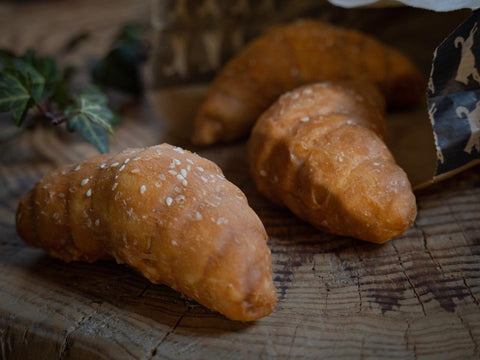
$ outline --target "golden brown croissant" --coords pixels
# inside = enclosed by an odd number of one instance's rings
[[[166,284],[204,305],[236,320],[249,321],[270,314],[276,302],[276,293],[272,282],[270,252],[266,243],[266,232],[260,220],[249,206],[243,193],[234,185],[225,179],[220,169],[213,162],[181,149],[165,144],[144,149],[128,149],[120,153],[96,156],[76,165],[67,166],[57,170],[37,183],[34,188],[21,199],[17,213],[17,232],[30,245],[43,248],[53,256],[66,261],[93,261],[112,258],[137,270],[154,283]]]
[[[410,227],[416,216],[415,198],[405,173],[395,162],[391,154],[382,140],[386,128],[383,117],[384,99],[374,86],[361,82],[339,82],[314,84],[298,88],[280,97],[260,118],[253,129],[249,144],[249,155],[252,175],[260,191],[273,201],[287,206],[298,216],[325,231],[378,243],[382,243],[402,233]]]
[[[312,20],[301,20],[287,25],[275,27],[247,45],[231,60],[224,67],[208,88],[205,99],[199,110],[195,119],[195,127],[192,141],[197,144],[206,145],[221,141],[226,142],[247,135],[258,117],[283,93],[304,84],[325,81],[354,78],[365,79],[378,85],[390,106],[407,106],[416,104],[421,101],[425,85],[425,79],[409,59],[398,51],[354,30],[349,30]]]

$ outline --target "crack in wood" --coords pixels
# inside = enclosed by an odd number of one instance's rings
[[[472,330],[463,317],[457,312],[456,313],[457,317],[459,318],[462,324],[465,328],[467,331],[472,342],[474,346],[474,351],[473,355],[478,354],[478,348],[479,350],[478,344],[475,339],[473,335]]]
[[[418,230],[422,236],[423,242],[423,246],[426,252],[431,260],[436,266],[437,269],[440,270],[441,274],[445,277],[445,273],[443,268],[441,264],[433,255],[431,251],[428,246],[428,242],[427,238],[428,238],[424,230],[418,226],[415,221],[414,226]]]
[[[468,289],[469,293],[473,299],[475,303],[479,306],[480,306],[480,302],[479,300],[473,292],[470,286],[467,281],[467,279],[463,276],[462,275],[463,282],[467,289]]]
[[[391,242],[392,246],[394,249],[396,254],[403,273],[414,293],[418,301],[421,306],[422,311],[425,317],[427,317],[427,314],[422,300],[421,299],[420,295],[417,290],[409,276],[404,265],[399,252],[397,248],[394,244],[395,243]]]
[[[68,342],[70,335],[80,328],[84,324],[91,319],[94,315],[98,313],[103,301],[96,307],[94,311],[81,317],[75,325],[66,330],[60,345],[59,349],[59,353],[58,360],[63,360],[68,357],[68,353],[70,346]]]
[[[142,289],[142,291],[137,295],[137,299],[138,298],[144,297],[143,296],[147,290],[151,288],[152,284],[150,283],[146,285],[144,289]]]
[[[362,312],[363,300],[361,292],[360,283],[360,278],[357,274],[357,290],[359,297],[359,309],[358,313]]]
[[[358,270],[356,272],[356,280],[357,290],[359,297],[359,309],[358,313],[360,313],[362,310],[363,300],[361,292],[360,283],[360,276]],[[357,248],[354,243],[352,245],[355,252],[356,253],[360,263],[364,262],[363,261],[363,258],[361,257]],[[354,241],[352,238],[352,242]]]
[[[27,345],[28,340],[27,339],[28,333],[29,333],[28,329],[25,329],[22,337],[22,343],[26,345]]]
[[[4,329],[0,330],[0,347],[2,358],[3,359],[7,359],[7,345],[8,347],[9,354],[10,353],[12,349],[10,339],[9,341],[9,336],[10,326],[6,325],[8,326]]]
[[[297,331],[300,325],[303,321],[303,317],[297,324],[294,331],[291,342],[290,343],[287,359],[291,359],[291,354],[293,347],[293,345],[295,341],[297,333]]]
[[[169,337],[176,329],[187,313],[188,312],[188,308],[186,308],[184,312],[179,317],[176,322],[165,334],[155,346],[153,347],[147,360],[152,360],[158,352],[158,350],[161,346]]]

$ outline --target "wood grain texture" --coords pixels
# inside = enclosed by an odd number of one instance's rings
[[[0,162],[0,359],[275,359],[475,359],[480,357],[480,178],[478,167],[417,193],[418,215],[414,226],[401,236],[381,246],[319,232],[284,209],[277,208],[259,194],[248,174],[245,143],[199,150],[168,134],[146,104],[135,104],[125,109],[123,121],[112,144],[112,150],[117,151],[127,146],[145,146],[167,141],[193,150],[217,163],[228,178],[245,192],[251,205],[263,221],[269,235],[275,284],[279,297],[278,305],[270,316],[249,324],[230,321],[187,299],[165,286],[153,285],[131,270],[111,262],[65,264],[23,244],[15,233],[14,215],[19,197],[41,177],[59,165],[81,160],[96,153],[94,148],[80,140],[76,135],[39,127],[1,145]],[[100,53],[119,24],[127,19],[148,17],[148,1],[77,1],[76,10],[72,12],[72,0],[19,5],[0,5],[0,44],[22,49],[33,45],[45,51],[54,51],[62,41],[85,27],[95,30],[94,43],[81,48],[81,55],[87,58]],[[93,8],[96,16],[86,17]],[[56,26],[52,18],[61,19]]]

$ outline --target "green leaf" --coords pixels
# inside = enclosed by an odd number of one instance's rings
[[[140,66],[147,58],[147,48],[142,38],[143,29],[139,26],[130,24],[123,27],[119,33],[115,38],[111,49],[106,56],[96,63],[92,70],[92,76],[95,82],[102,85],[114,88],[136,95],[140,95],[143,90],[143,85]]]
[[[28,76],[31,80],[31,87],[30,89],[32,97],[36,100],[41,100],[44,93],[45,85],[45,80],[44,76],[37,71],[33,66],[26,62],[17,58],[13,60],[13,64],[16,70],[24,76]]]
[[[51,99],[58,107],[61,110],[65,109],[68,105],[70,101],[70,92],[67,83],[62,79],[56,82],[51,98]]]
[[[33,68],[42,79],[43,77],[43,90],[41,94],[39,94],[39,98],[34,97],[37,100],[43,99],[52,95],[55,87],[56,82],[61,78],[61,75],[57,68],[55,60],[51,57],[47,56],[39,56],[35,54],[32,50],[28,50],[25,54],[21,60],[22,60]]]
[[[67,130],[72,131],[79,130],[83,137],[89,142],[93,145],[102,153],[108,153],[108,137],[106,129],[99,125],[91,122],[87,116],[83,114],[78,114],[70,118],[67,122]]]
[[[16,125],[20,126],[24,120],[28,109],[34,105],[28,88],[32,85],[29,77],[22,78],[18,73],[4,70],[0,74],[0,112],[11,112]]]
[[[15,54],[9,50],[7,49],[0,48],[0,66],[1,64],[4,68],[8,66],[13,60],[15,58]]]
[[[82,93],[79,98],[83,98],[90,100],[89,101],[93,103],[98,103],[106,106],[108,103],[108,99],[105,94],[101,89],[96,86],[92,85],[89,85],[83,89]]]
[[[70,119],[67,122],[67,127],[70,131],[79,130],[85,139],[90,142],[101,152],[108,152],[108,133],[113,134],[112,123],[115,117],[113,113],[108,106],[108,100],[103,92],[95,86],[89,86],[79,95],[75,97],[75,104],[69,107],[65,111],[65,116]]]

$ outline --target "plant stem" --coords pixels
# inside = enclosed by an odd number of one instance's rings
[[[50,119],[52,124],[54,125],[58,125],[68,120],[65,116],[59,113],[55,113],[51,111],[46,110],[42,105],[42,104],[35,100],[34,99],[35,105],[43,117]]]

